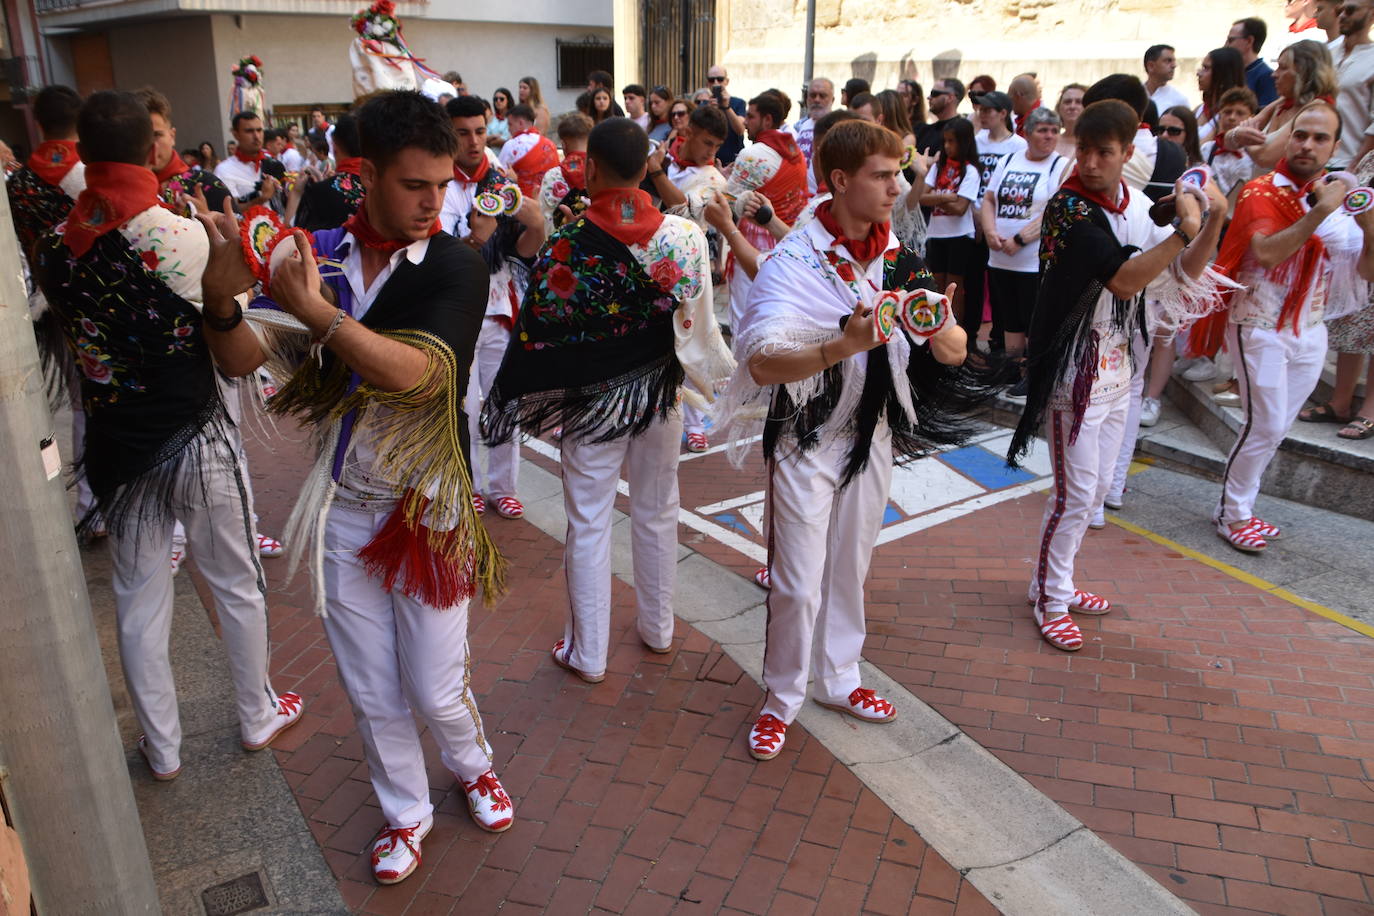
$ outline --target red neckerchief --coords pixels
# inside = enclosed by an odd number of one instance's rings
[[[361,157],[344,157],[336,160],[335,169],[336,173],[348,174],[356,176],[360,176]]]
[[[868,236],[861,240],[847,238],[832,212],[833,200],[827,200],[820,204],[815,211],[815,217],[826,231],[834,237],[836,243],[844,246],[855,260],[865,265],[883,253],[888,245],[890,234],[890,222],[871,224]]]
[[[611,188],[600,191],[593,195],[591,204],[585,212],[585,216],[597,226],[626,245],[645,245],[663,222],[664,216],[653,204],[649,194],[637,188]]]
[[[935,191],[945,191],[954,192],[960,187],[965,173],[965,162],[949,157],[938,173],[935,187]]]
[[[537,128],[532,126],[513,135],[512,138],[529,134],[538,134],[539,132]]]
[[[1043,106],[1042,105],[1042,100],[1037,100],[1031,108],[1023,115],[1019,115],[1015,116],[1015,133],[1019,136],[1025,137],[1024,129],[1026,121],[1030,113]]]
[[[36,173],[41,180],[54,187],[58,186],[62,180],[80,160],[76,150],[76,141],[68,140],[50,140],[42,143],[35,149],[27,161],[29,168]]]
[[[264,151],[260,149],[256,154],[250,155],[245,154],[242,149],[236,147],[234,154],[235,158],[246,164],[257,166],[259,168],[264,160],[268,158]]]
[[[1298,196],[1304,196],[1308,192],[1321,176],[1320,172],[1316,177],[1305,181],[1299,178],[1293,173],[1286,157],[1283,157],[1274,168],[1274,172],[1282,175],[1292,183],[1296,189]]]
[[[1214,159],[1218,156],[1230,155],[1239,158],[1243,155],[1242,151],[1231,149],[1225,145],[1225,132],[1220,132],[1217,136],[1211,157]]]
[[[1153,135],[1153,130],[1149,124],[1143,121],[1138,124],[1138,131],[1150,131]]]
[[[684,143],[684,138],[678,136],[670,146],[668,152],[669,158],[680,168],[684,170],[696,166],[680,157],[680,152]]]
[[[158,204],[158,178],[145,166],[122,163],[101,162],[87,164],[86,188],[80,193],[66,222],[63,236],[66,246],[78,257],[85,255],[99,237],[121,226],[134,216]]]
[[[777,129],[770,129],[762,133],[756,138],[756,142],[760,143],[774,150],[786,161],[793,161],[803,155],[795,140],[791,135]]]
[[[1315,18],[1310,18],[1303,19],[1296,19],[1291,22],[1288,30],[1293,33],[1299,33],[1308,29],[1316,27],[1317,23]]]
[[[574,152],[566,154],[560,166],[564,179],[572,190],[586,190],[586,182],[585,167],[587,156],[587,152]]]
[[[161,169],[154,173],[160,185],[188,171],[188,167],[185,162],[181,158],[178,152],[174,150],[168,163]]]
[[[343,228],[365,247],[390,255],[410,245],[415,240],[405,239],[386,239],[369,222],[366,205],[358,206],[357,211],[343,224]],[[437,218],[427,235],[432,236],[442,230]]]
[[[455,162],[454,171],[454,178],[461,185],[475,184],[481,181],[486,175],[490,168],[490,161],[483,152],[483,154],[481,162],[475,173],[470,176],[460,167]]]
[[[1119,202],[1113,202],[1102,193],[1088,190],[1082,183],[1076,166],[1070,177],[1063,183],[1062,187],[1070,190],[1101,207],[1108,212],[1119,215],[1124,213],[1129,203],[1130,197],[1128,186],[1122,180],[1121,187],[1122,192]]]

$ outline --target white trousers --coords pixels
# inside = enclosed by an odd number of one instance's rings
[[[1131,344],[1135,366],[1129,393],[1130,403],[1128,409],[1120,451],[1113,466],[1107,469],[1110,479],[1106,493],[1119,501],[1124,492],[1139,433],[1139,426],[1146,371],[1149,365],[1153,339],[1137,333],[1132,336]]]
[[[1320,377],[1327,348],[1327,327],[1322,322],[1295,336],[1291,332],[1228,324],[1225,344],[1234,358],[1244,421],[1228,458],[1221,495],[1214,517],[1227,525],[1245,521],[1254,516],[1254,503],[1259,492],[1262,475]]]
[[[1073,576],[1075,558],[1094,511],[1103,504],[1115,459],[1119,456],[1131,399],[1123,396],[1103,404],[1091,404],[1087,407],[1075,443],[1069,442],[1074,420],[1072,411],[1051,410],[1046,420],[1046,432],[1054,476],[1054,485],[1044,512],[1036,567],[1027,595],[1050,617],[1065,611],[1075,592]]]
[[[202,500],[195,476],[201,472],[197,461],[184,461],[177,491],[185,494],[189,504],[174,506],[175,518],[182,523],[199,569],[210,587],[230,667],[242,732],[258,732],[275,716],[275,696],[268,680],[268,628],[262,577],[242,481],[231,446],[222,443],[202,445],[216,451],[205,471],[207,491]],[[173,607],[173,580],[169,562],[173,522],[171,518],[160,524],[131,522],[127,532],[110,531],[109,546],[113,562],[113,580],[122,668],[154,768],[163,772],[178,769],[181,732],[169,647]]]
[[[860,683],[859,665],[865,637],[864,585],[889,495],[892,472],[891,438],[885,426],[875,434],[867,467],[843,489],[838,489],[852,440],[840,439],[803,453],[796,449],[770,463],[768,484],[771,587],[767,600],[767,622],[763,678],[768,693],[762,710],[790,724],[804,703],[810,674],[815,676],[817,698],[824,702],[843,702]]]
[[[753,282],[741,265],[736,263],[729,279],[729,315],[732,341],[736,339],[742,326],[744,311]]]
[[[683,433],[705,433],[706,412],[691,405],[684,399],[681,403],[681,411],[683,419]]]
[[[489,393],[501,364],[510,338],[510,329],[493,317],[489,316],[484,319],[477,341],[465,403],[468,420],[474,493],[483,494],[492,500],[517,496],[520,439],[518,429],[509,442],[496,446],[483,445],[478,431],[481,402]],[[479,451],[485,453],[485,460]]]
[[[562,440],[561,466],[567,527],[565,546],[565,568],[570,606],[564,639],[570,665],[589,675],[605,673],[608,655],[611,606],[611,523],[617,484],[623,464],[629,485],[633,570],[638,613],[637,626],[640,638],[650,646],[661,648],[670,645],[673,634],[673,607],[678,539],[679,495],[677,470],[683,421],[676,410],[665,420],[655,422],[641,434],[599,444],[575,438]]]
[[[396,591],[389,593],[362,566],[356,554],[385,522],[389,513],[357,511],[336,506],[329,511],[324,534],[324,574],[327,612],[324,627],[363,742],[371,780],[388,823],[398,827],[412,825],[432,813],[429,784],[415,713],[425,721],[447,768],[463,781],[472,781],[490,769],[492,755],[470,686],[470,660],[467,636],[469,601],[441,611]]]

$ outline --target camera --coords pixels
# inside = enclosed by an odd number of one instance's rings
[[[724,90],[723,86],[716,84],[711,87],[711,92],[714,99],[719,103],[722,99]]]

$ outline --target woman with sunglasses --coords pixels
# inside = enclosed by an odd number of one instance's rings
[[[688,124],[693,105],[687,98],[674,100],[669,107],[668,116],[669,131],[664,138],[663,142],[669,146],[682,135]]]
[[[1200,164],[1202,160],[1198,135],[1198,124],[1193,112],[1185,106],[1173,106],[1160,115],[1158,128],[1156,134],[1160,139],[1178,144],[1183,147],[1190,167]]]
[[[498,88],[493,92],[491,101],[492,117],[487,126],[487,142],[490,147],[498,149],[510,138],[509,126],[506,117],[507,113],[512,106],[512,99],[510,91],[505,88]]]
[[[650,126],[648,132],[649,140],[661,142],[665,141],[673,127],[670,114],[671,110],[675,103],[669,88],[660,85],[650,88],[647,104],[650,117]]]

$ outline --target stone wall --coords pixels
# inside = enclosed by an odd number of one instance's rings
[[[991,74],[1002,88],[1018,72],[1036,71],[1051,104],[1061,86],[1074,81],[1087,83],[1113,72],[1143,73],[1141,58],[1146,47],[1160,42],[1176,46],[1180,62],[1174,85],[1196,102],[1198,95],[1194,74],[1202,55],[1223,44],[1231,22],[1244,16],[1260,15],[1271,28],[1263,56],[1272,59],[1292,37],[1282,16],[1284,3],[1272,0],[1022,0],[817,0],[814,74],[833,78],[837,84],[852,76],[862,76],[880,88],[894,87],[899,79],[913,77],[928,89],[931,79],[954,76],[966,82],[979,73]],[[802,76],[806,0],[717,0],[717,55],[729,68],[733,95],[747,97],[773,85],[797,98]]]

